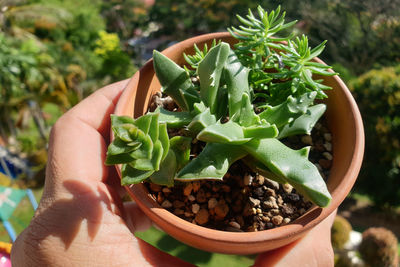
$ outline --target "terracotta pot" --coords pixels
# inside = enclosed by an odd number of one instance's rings
[[[333,137],[333,162],[328,182],[328,188],[332,196],[332,203],[326,209],[314,206],[304,215],[287,225],[264,231],[239,233],[214,230],[190,223],[174,215],[160,206],[149,194],[147,190],[142,184],[127,186],[126,189],[144,212],[151,220],[167,233],[177,239],[191,246],[207,251],[232,254],[253,254],[277,248],[287,244],[301,237],[335,210],[345,198],[354,184],[361,165],[364,149],[364,136],[362,120],[357,106],[349,90],[338,76],[324,77],[325,83],[334,89],[325,92],[330,96],[325,102],[328,108],[326,114],[330,131]],[[153,61],[149,60],[131,79],[116,106],[115,114],[139,117],[147,111],[151,96],[161,89],[153,69]],[[210,44],[213,39],[222,40],[231,44],[236,41],[227,33],[213,33],[192,38],[176,44],[163,51],[163,53],[178,64],[184,64],[183,53],[193,53],[193,45],[197,44],[201,48],[205,42]],[[322,60],[314,59],[318,62]]]

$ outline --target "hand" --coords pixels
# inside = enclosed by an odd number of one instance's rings
[[[54,126],[50,135],[49,148],[49,154],[44,192],[38,208],[30,224],[18,237],[12,248],[12,260],[13,266],[145,266],[162,262],[162,266],[186,266],[184,262],[154,248],[146,243],[135,238],[132,233],[136,229],[150,225],[149,219],[132,203],[122,204],[118,192],[120,188],[118,178],[113,167],[106,167],[104,163],[110,128],[110,116],[123,89],[128,81],[122,81],[99,90],[73,108],[60,118]]]
[[[150,226],[150,221],[138,208],[134,203],[122,203],[118,193],[121,189],[118,178],[113,167],[104,166],[106,147],[109,140],[110,116],[127,81],[123,81],[100,89],[62,116],[53,127],[49,143],[49,154],[44,191],[38,208],[30,224],[19,236],[13,246],[11,255],[13,266],[122,266],[192,266],[169,255],[134,237],[133,232]],[[279,249],[262,254],[256,259],[256,266],[271,266],[276,263],[282,266],[333,266],[333,254],[330,242],[330,228],[333,218],[333,214],[299,241]]]

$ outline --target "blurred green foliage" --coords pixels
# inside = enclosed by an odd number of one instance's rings
[[[400,205],[400,64],[396,67],[385,67],[371,70],[360,76],[351,82],[351,86],[359,105],[364,122],[366,141],[365,159],[357,186],[357,190],[370,195],[376,204],[383,204]]]
[[[93,91],[108,83],[130,77],[135,70],[132,60],[121,48],[120,40],[118,35],[105,32],[106,22],[101,13],[104,1],[98,0],[28,0],[24,1],[0,1],[0,97],[0,131],[1,137],[17,150],[30,154],[45,147],[49,128],[58,116],[77,103]],[[42,110],[49,103],[56,105],[57,109],[50,109],[50,113]]]

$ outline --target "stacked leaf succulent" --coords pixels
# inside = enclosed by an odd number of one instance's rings
[[[225,42],[213,43],[211,49],[205,47],[203,51],[196,47],[196,55],[184,55],[190,66],[181,67],[157,51],[153,55],[155,72],[162,86],[161,91],[174,99],[179,108],[177,112],[170,111],[161,107],[135,120],[129,117],[112,116],[112,127],[116,138],[108,148],[106,164],[122,164],[122,184],[133,184],[148,180],[154,183],[171,186],[177,181],[190,181],[202,179],[222,180],[232,163],[241,160],[257,172],[282,183],[290,183],[299,192],[319,206],[327,206],[331,198],[325,183],[318,170],[308,159],[309,147],[298,150],[293,150],[282,143],[279,139],[298,134],[310,134],[311,130],[326,108],[324,104],[314,104],[314,99],[327,97],[322,90],[328,88],[320,82],[312,79],[312,74],[333,75],[328,66],[310,61],[322,52],[324,43],[310,50],[306,37],[298,38],[291,41],[291,37],[276,39],[271,36],[294,23],[284,24],[284,13],[280,16],[280,8],[269,13],[258,7],[259,19],[250,12],[246,19],[238,17],[244,25],[238,29],[232,28],[230,33],[239,40],[234,50]],[[191,159],[191,144],[199,141],[206,143],[204,149],[197,155]],[[168,137],[167,129],[184,129],[185,136]],[[199,84],[191,82],[193,74],[198,78]],[[283,44],[277,41],[288,41]]]

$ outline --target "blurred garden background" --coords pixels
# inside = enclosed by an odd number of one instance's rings
[[[50,129],[58,117],[96,89],[118,80],[129,78],[150,58],[154,48],[160,50],[174,43],[199,34],[218,31],[225,31],[228,26],[239,24],[234,14],[246,14],[249,8],[253,10],[260,4],[267,10],[275,9],[279,4],[286,13],[287,21],[299,20],[295,28],[298,34],[306,33],[312,47],[325,40],[329,40],[321,59],[333,66],[350,88],[360,108],[364,122],[366,139],[365,157],[361,172],[353,190],[339,212],[359,232],[373,226],[383,226],[400,238],[400,0],[287,0],[283,1],[217,0],[190,0],[184,1],[156,0],[0,0],[0,145],[3,154],[21,161],[24,169],[13,180],[0,173],[0,185],[32,190],[39,201],[44,180],[44,170],[47,158],[47,142]],[[27,225],[34,214],[28,200],[23,200],[13,214],[10,221],[18,233]],[[0,223],[0,241],[10,242],[6,231]]]

